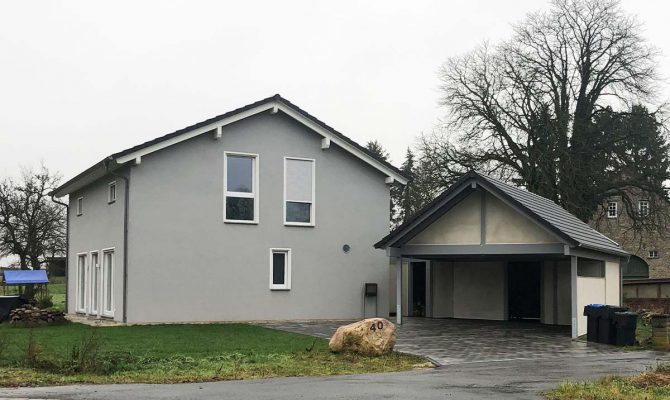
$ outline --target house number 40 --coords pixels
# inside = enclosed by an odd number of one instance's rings
[[[378,330],[382,330],[384,327],[384,326],[383,322],[379,321],[370,325],[370,330],[374,332]]]

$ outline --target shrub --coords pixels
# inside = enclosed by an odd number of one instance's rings
[[[28,339],[23,357],[23,364],[28,367],[36,368],[40,366],[40,356],[42,352],[41,346],[37,342],[33,334],[33,330],[30,328]]]
[[[43,292],[39,292],[35,299],[36,308],[37,307],[41,309],[46,309],[52,307],[53,307],[53,296],[47,294]]]

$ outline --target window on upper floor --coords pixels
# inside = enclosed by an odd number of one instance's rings
[[[258,154],[224,152],[224,221],[236,223],[258,223]]]
[[[270,250],[270,290],[289,290],[291,281],[291,249],[274,248]]]
[[[315,195],[315,160],[301,158],[285,157],[284,172],[284,221],[285,225],[313,226],[315,221],[315,209],[314,205]]]
[[[618,206],[617,202],[613,201],[611,201],[607,203],[607,217],[610,218],[617,218],[618,214]]]
[[[83,214],[83,197],[78,197],[76,203],[76,215],[79,216]]]
[[[639,214],[642,218],[649,215],[649,201],[645,200],[640,200],[638,203],[638,208]]]
[[[656,250],[649,250],[648,254],[648,258],[653,259],[655,259],[659,257],[658,251]]]
[[[116,200],[116,181],[112,181],[114,182],[109,183],[108,188],[108,203],[110,204],[115,202]]]

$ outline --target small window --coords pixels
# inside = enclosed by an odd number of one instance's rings
[[[577,268],[577,275],[581,277],[605,278],[605,264],[603,261],[583,258],[579,258]]]
[[[648,258],[653,259],[655,259],[659,257],[658,252],[657,250],[650,250],[649,253]]]
[[[315,161],[311,159],[307,159],[286,157],[284,168],[284,221],[286,225],[292,225],[313,226],[315,213],[314,205],[315,189]]]
[[[270,254],[270,290],[290,290],[291,272],[291,249],[271,249]]]
[[[116,200],[116,181],[109,183],[108,192],[108,203],[110,204],[115,202]]]
[[[649,202],[646,200],[640,200],[638,203],[639,216],[644,217],[649,215]]]
[[[79,197],[77,200],[76,206],[76,210],[77,216],[79,216],[83,214],[83,197]]]
[[[607,203],[607,217],[610,218],[617,218],[618,214],[617,203],[612,201]]]
[[[247,223],[258,223],[258,156],[251,154],[233,153],[225,152],[224,157],[224,222]]]

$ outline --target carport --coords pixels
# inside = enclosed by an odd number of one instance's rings
[[[377,248],[385,249],[390,258],[391,310],[396,310],[397,323],[402,324],[403,316],[415,316],[505,321],[510,320],[533,320],[549,325],[569,325],[572,338],[586,333],[586,319],[581,314],[584,306],[592,303],[621,304],[621,263],[629,256],[615,242],[595,230],[550,200],[484,175],[471,171],[406,222],[376,244]]]

